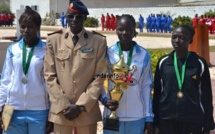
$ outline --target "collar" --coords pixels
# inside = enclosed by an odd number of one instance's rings
[[[82,30],[82,31],[77,34],[77,35],[79,38],[80,40],[80,38],[83,34],[85,31],[84,27]],[[70,30],[71,34],[71,37],[75,36],[74,35]]]
[[[192,59],[194,55],[198,55],[194,52],[190,51],[189,50],[190,54],[190,55],[188,59],[189,61],[187,63],[187,67],[189,65],[190,66],[191,64],[191,67],[193,63],[195,66],[195,64],[194,60],[189,60]],[[175,50],[171,51],[173,52],[170,52],[168,56],[169,56],[168,60],[167,58],[168,64],[174,64],[174,54]]]
[[[134,43],[134,47],[133,51],[134,49],[133,55],[136,54],[140,54],[141,52],[140,46],[134,41],[131,41]],[[118,45],[116,45],[120,42],[118,41],[113,45],[113,49],[112,50],[116,53],[118,54]]]
[[[41,38],[39,38],[39,42],[36,44],[35,48],[41,48],[42,46],[42,42]],[[18,44],[20,49],[22,49],[24,42],[24,38],[22,38],[18,43],[20,44]]]

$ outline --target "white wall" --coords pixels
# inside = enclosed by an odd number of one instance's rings
[[[202,14],[203,14],[211,9],[214,10],[215,8],[215,6],[185,6],[183,7],[155,7],[137,8],[98,8],[93,8],[89,9],[89,11],[90,15],[88,16],[94,17],[99,19],[100,22],[101,13],[106,15],[106,13],[112,14],[110,13],[112,13],[115,15],[129,14],[133,15],[136,20],[138,20],[139,14],[142,14],[145,20],[143,21],[147,21],[146,20],[145,18],[152,13],[155,14],[159,14],[161,13],[170,15],[174,18],[180,16],[178,15],[184,16],[188,16],[192,18],[193,18],[195,14],[198,14],[199,16]]]
[[[100,21],[101,14],[111,13],[115,15],[128,14],[130,14],[134,16],[137,21],[138,18],[140,13],[145,19],[149,14],[153,13],[156,14],[160,13],[169,14],[173,16],[173,18],[179,16],[177,15],[188,16],[193,17],[196,13],[200,15],[203,14],[211,9],[214,10],[215,6],[194,6],[172,7],[159,7],[158,5],[172,4],[176,4],[176,0],[82,0],[83,2],[88,8],[90,15],[91,16],[96,18]],[[38,11],[40,14],[42,18],[44,18],[46,13],[51,11],[58,12],[58,13],[65,12],[67,11],[67,7],[69,3],[69,0],[11,0],[11,11],[15,13],[17,9],[20,9],[20,5],[38,5]],[[208,1],[210,0],[206,0],[204,1]]]
[[[13,13],[16,13],[16,10],[20,10],[21,5],[23,5],[25,7],[27,5],[31,6],[33,5],[37,5],[37,10],[43,19],[48,11],[49,13],[50,11],[50,1],[53,1],[51,0],[11,0],[10,3],[10,8]]]
[[[88,7],[89,8],[118,8],[122,7],[120,8],[127,7],[150,7],[157,6],[161,4],[176,4],[176,0],[82,0]]]
[[[65,13],[67,11],[67,7],[69,2],[69,0],[51,0],[50,5],[50,11],[52,11],[53,10],[56,14],[56,12],[61,14],[63,11]]]
[[[202,2],[215,1],[213,0],[179,0],[180,3],[193,2]]]

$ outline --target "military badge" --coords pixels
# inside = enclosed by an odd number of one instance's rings
[[[59,50],[58,48],[58,53],[61,53],[65,51],[65,49],[60,48]]]

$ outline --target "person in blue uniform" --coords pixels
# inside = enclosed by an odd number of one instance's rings
[[[150,32],[155,32],[155,15],[153,13],[151,16],[151,23]]]
[[[139,28],[140,32],[143,32],[144,20],[144,19],[140,13],[139,20]]]
[[[210,75],[206,60],[199,56],[194,52],[188,51],[188,46],[192,43],[195,32],[193,27],[186,25],[179,25],[173,31],[171,39],[172,45],[174,49],[170,54],[166,55],[160,59],[157,65],[155,73],[154,84],[153,111],[155,115],[154,120],[154,124],[156,133],[160,132],[160,134],[209,134],[215,127],[213,115],[213,110],[212,91]]]
[[[165,22],[166,24],[165,19],[165,15],[162,15],[161,18],[161,32],[163,33],[165,28],[165,24],[166,26]]]
[[[62,27],[65,28],[65,16],[63,11],[60,17],[61,19],[61,21]]]
[[[172,31],[172,23],[173,21],[171,16],[169,14],[167,22],[167,30],[170,34]]]
[[[159,33],[160,31],[160,15],[158,13],[156,19],[155,17],[155,22],[156,32]]]
[[[148,28],[146,28],[148,33],[149,31],[150,33],[151,25],[151,16],[149,15],[146,20],[147,22],[146,23],[146,27]]]

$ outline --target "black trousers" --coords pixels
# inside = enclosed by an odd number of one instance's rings
[[[182,121],[166,120],[161,120],[160,125],[160,130],[161,134],[202,134],[202,123],[193,123]]]

